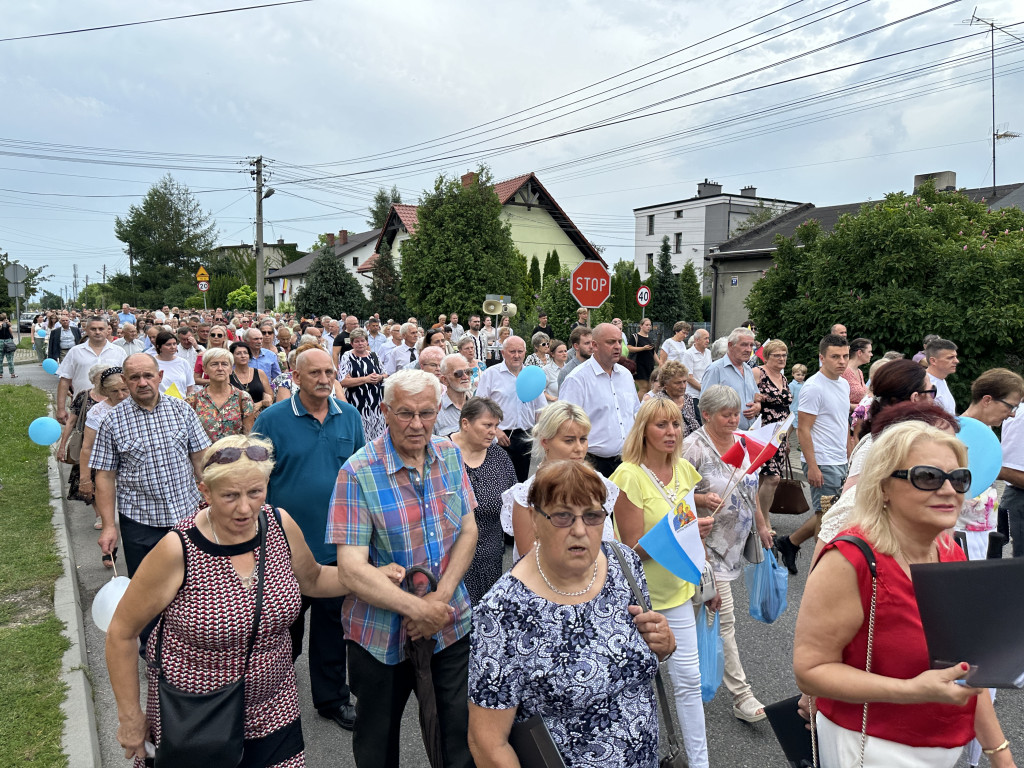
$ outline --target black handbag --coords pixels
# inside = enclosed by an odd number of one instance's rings
[[[244,728],[245,678],[257,636],[262,611],[266,554],[267,517],[261,509],[259,520],[260,527],[255,610],[242,676],[234,682],[203,694],[190,693],[176,688],[165,677],[161,666],[158,682],[161,734],[156,750],[155,768],[233,768],[242,762],[244,747]],[[161,619],[155,652],[155,662],[162,665],[163,620]]]
[[[669,704],[659,665],[655,680],[659,701],[666,727],[668,746],[667,753],[659,759],[659,768],[689,768],[689,763],[679,735],[675,728],[672,709]],[[631,589],[634,597],[641,608],[645,612],[651,609],[622,553],[617,542],[609,542]]]

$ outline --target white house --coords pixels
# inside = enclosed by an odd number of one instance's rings
[[[372,277],[371,273],[358,271],[374,254],[374,248],[381,230],[374,229],[362,233],[351,234],[346,230],[341,230],[336,237],[332,232],[326,235],[328,242],[327,249],[333,249],[335,257],[342,261],[348,271],[355,276],[365,294],[369,297],[369,290]],[[272,286],[275,302],[294,301],[294,295],[305,282],[306,276],[313,262],[325,249],[318,249],[279,269],[273,270],[268,274],[267,283]]]

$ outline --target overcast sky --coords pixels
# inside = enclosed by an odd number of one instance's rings
[[[217,222],[220,244],[253,243],[255,204],[246,158],[264,155],[276,194],[265,202],[265,242],[280,238],[306,249],[322,231],[365,231],[366,208],[377,186],[397,184],[408,203],[440,174],[459,175],[483,161],[498,180],[533,171],[609,261],[633,258],[633,208],[692,197],[704,177],[721,182],[728,193],[753,184],[761,196],[826,205],[881,198],[888,191],[909,190],[915,173],[952,169],[961,187],[992,184],[988,27],[967,27],[975,2],[943,5],[941,0],[614,1],[420,2],[313,0],[303,3],[111,29],[0,42],[0,82],[5,104],[0,139],[0,250],[28,266],[49,265],[51,291],[70,284],[77,263],[80,285],[128,266],[113,223],[166,172],[191,188]],[[0,8],[0,37],[11,38],[241,7],[245,0],[151,0],[147,2],[28,0]],[[1024,132],[1024,43],[996,32],[996,129]],[[982,0],[976,12],[1024,39],[1024,7],[1012,0]],[[1024,182],[1023,138],[998,143],[997,182]]]

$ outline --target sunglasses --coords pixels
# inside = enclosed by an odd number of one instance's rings
[[[208,335],[211,338],[224,338],[226,334],[212,333]]]
[[[275,332],[271,331],[263,331],[262,334],[264,336],[273,336]]]
[[[547,514],[538,508],[537,511],[543,516],[549,520],[554,527],[559,528],[568,528],[573,526],[577,517],[583,520],[584,525],[592,527],[603,525],[608,513],[604,510],[587,511],[580,515],[576,515],[568,512],[557,512],[552,515]]]
[[[933,388],[917,391],[921,394],[935,398],[938,392],[937,387],[931,387]]]
[[[469,369],[461,369],[457,370],[451,371],[450,370],[449,375],[457,378],[467,378],[471,376],[471,373]]]
[[[267,461],[270,457],[270,451],[266,448],[262,446],[252,445],[244,449],[237,447],[228,447],[220,449],[213,453],[207,460],[204,465],[204,469],[214,464],[229,464],[238,461],[243,454],[252,461]]]
[[[972,476],[971,471],[966,468],[959,468],[947,473],[936,467],[927,465],[918,465],[906,470],[897,470],[892,473],[890,477],[907,480],[916,488],[923,491],[934,491],[940,489],[948,479],[954,491],[958,493],[966,493],[971,484]]]

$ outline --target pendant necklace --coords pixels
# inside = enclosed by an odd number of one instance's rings
[[[594,571],[590,582],[586,588],[580,591],[574,592],[569,592],[561,591],[552,584],[544,572],[541,566],[539,552],[539,544],[534,546],[535,552],[535,558],[538,571],[545,583],[551,591],[559,595],[569,597],[576,597],[581,596],[589,592],[595,583],[598,571],[598,560],[596,559],[594,565]]]
[[[677,497],[679,482],[675,468],[672,469],[671,489],[667,487],[665,483],[659,478],[655,472],[645,465],[643,465],[668,497],[671,503],[674,505]]]

